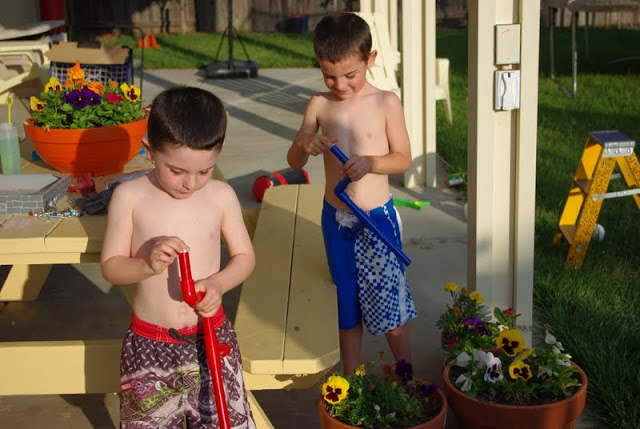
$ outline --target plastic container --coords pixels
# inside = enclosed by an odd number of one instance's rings
[[[0,123],[0,158],[3,174],[19,174],[21,171],[21,162],[18,137],[16,127],[11,123]]]

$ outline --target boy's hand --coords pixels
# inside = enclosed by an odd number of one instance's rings
[[[371,158],[367,156],[353,155],[347,161],[342,168],[342,172],[352,180],[350,181],[355,181],[359,180],[371,171]]]
[[[313,134],[306,137],[307,138],[302,139],[300,143],[305,153],[309,155],[316,156],[322,153],[331,147],[331,145],[336,143],[338,141],[337,138],[331,137],[327,137],[317,133]]]
[[[174,260],[178,253],[182,252],[184,250],[189,250],[189,248],[180,238],[171,236],[163,236],[156,239],[151,249],[149,257],[149,265],[155,274],[159,274],[165,270]]]
[[[201,301],[196,304],[194,308],[201,317],[212,317],[218,310],[222,304],[222,296],[223,294],[221,285],[211,281],[213,278],[209,278],[207,282],[203,281],[199,281],[195,283],[196,292],[204,290],[205,294]]]

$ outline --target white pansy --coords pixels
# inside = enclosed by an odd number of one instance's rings
[[[480,368],[484,367],[486,362],[487,353],[481,350],[474,349],[473,352],[473,358],[476,363],[477,367]]]
[[[548,376],[552,376],[552,370],[548,367],[544,366],[540,366],[538,369],[538,372],[537,377],[539,378]]]
[[[471,357],[465,352],[463,352],[458,355],[454,364],[461,367],[466,368],[470,361],[471,361]]]
[[[489,382],[494,383],[503,379],[503,375],[501,369],[501,360],[493,355],[494,354],[490,352],[486,354],[485,359],[485,363],[487,368],[484,375],[484,380]]]
[[[555,337],[547,330],[546,329],[545,342],[546,344],[553,345],[557,343],[557,341]]]
[[[502,325],[502,324],[498,326],[499,332],[501,332],[509,329],[509,327],[505,325]]]
[[[455,383],[458,384],[463,384],[460,388],[461,391],[465,392],[470,390],[472,386],[472,380],[467,377],[463,374],[456,379]]]

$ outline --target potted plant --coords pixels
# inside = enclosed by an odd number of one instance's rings
[[[445,397],[436,384],[430,384],[413,377],[411,364],[405,361],[400,361],[393,365],[384,365],[381,371],[374,371],[374,362],[360,365],[352,376],[336,374],[330,376],[322,386],[322,391],[318,404],[322,429],[368,428],[385,429],[440,429],[444,428],[447,406]]]
[[[39,97],[31,97],[30,102],[32,116],[24,122],[25,135],[31,140],[38,155],[47,163],[62,172],[77,175],[89,173],[100,175],[116,173],[141,150],[141,139],[146,133],[147,122],[146,113],[141,106],[140,91],[136,86],[111,80],[105,85],[98,81],[85,81],[85,74],[78,60],[75,65],[68,70],[68,77],[63,86],[53,75]]]
[[[461,427],[472,429],[488,428],[503,429],[517,427],[521,429],[557,429],[572,428],[584,408],[587,389],[587,377],[580,367],[571,361],[571,355],[565,352],[562,345],[547,329],[543,344],[527,349],[522,334],[514,325],[518,316],[510,308],[504,310],[497,308],[493,312],[494,322],[482,317],[477,324],[482,329],[456,331],[458,341],[454,347],[443,346],[443,352],[451,357],[443,370],[443,379],[448,402],[455,414]],[[445,313],[438,321],[441,328],[445,321],[452,320],[454,307],[447,306]],[[444,289],[453,294],[454,303],[464,291],[457,292],[457,284],[447,284]],[[485,307],[480,306],[478,311],[483,312]],[[462,323],[466,327],[471,325]]]

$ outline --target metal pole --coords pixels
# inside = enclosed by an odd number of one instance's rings
[[[554,37],[555,15],[555,9],[551,6],[547,9],[549,9],[549,39],[550,45],[549,49],[550,55],[550,75],[551,79],[555,79],[554,55]]]
[[[576,40],[576,35],[577,17],[578,13],[576,12],[571,14],[572,42],[572,90],[573,98],[575,98],[577,94],[577,58],[578,56]]]
[[[232,69],[233,53],[233,4],[232,0],[228,0],[228,25],[227,29],[228,35],[228,69],[230,70]]]

